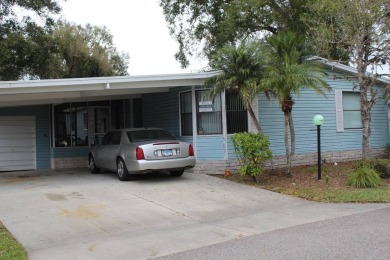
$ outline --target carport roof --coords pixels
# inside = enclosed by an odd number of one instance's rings
[[[190,73],[156,75],[134,76],[106,77],[84,78],[62,79],[37,80],[25,81],[8,81],[0,82],[0,107],[6,107],[27,105],[50,104],[56,104],[66,102],[76,102],[101,99],[121,99],[127,96],[133,96],[139,94],[163,92],[169,91],[169,87],[192,86],[203,85],[205,80],[221,73],[217,71],[212,72]]]

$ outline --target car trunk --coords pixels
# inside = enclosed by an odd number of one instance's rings
[[[184,158],[189,156],[189,145],[178,141],[169,141],[163,140],[165,141],[156,141],[152,143],[145,144],[141,144],[137,147],[142,148],[144,155],[145,160],[161,160],[179,158]]]

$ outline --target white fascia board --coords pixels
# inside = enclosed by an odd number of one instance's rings
[[[132,85],[137,85],[139,86],[144,85],[148,86],[153,85],[154,87],[159,86],[163,87],[176,86],[191,86],[194,84],[203,84],[205,79],[221,74],[218,70],[213,72],[190,73],[176,74],[148,75],[146,76],[131,76],[109,77],[82,78],[62,79],[37,80],[25,81],[8,81],[0,82],[0,89],[30,88],[37,88],[44,87],[56,88],[57,91],[61,91],[60,88],[68,88],[71,86],[77,86],[83,88],[78,90],[80,90],[102,89],[107,83],[111,86],[115,86],[115,84],[129,84],[129,88]],[[86,89],[86,86],[90,86],[90,88]]]

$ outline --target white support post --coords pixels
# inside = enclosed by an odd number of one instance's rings
[[[227,160],[228,160],[228,153],[227,134],[227,126],[226,107],[226,97],[225,92],[224,90],[221,94],[222,110],[222,132],[223,136],[224,154],[224,159]]]
[[[193,139],[193,145],[195,156],[196,158],[197,154],[197,119],[196,102],[196,97],[195,86],[192,86],[192,121]]]

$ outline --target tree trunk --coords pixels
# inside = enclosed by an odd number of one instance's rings
[[[294,156],[295,150],[295,131],[291,114],[294,103],[291,96],[289,96],[285,98],[285,99],[282,103],[281,108],[284,114],[284,135],[285,147],[287,164],[286,165],[286,173],[287,177],[292,177],[291,173],[292,157]],[[291,146],[290,148],[289,139],[289,129],[290,131],[291,142]]]
[[[296,145],[295,138],[295,131],[292,115],[292,113],[290,113],[289,116],[289,127],[290,131],[291,147],[291,159],[292,161],[294,154],[295,156],[295,149]]]
[[[286,160],[287,160],[286,167],[286,175],[289,177],[291,177],[291,172],[290,174],[291,166],[291,158],[289,140],[289,119],[289,114],[285,113],[284,118],[284,140],[285,144]]]
[[[371,126],[371,107],[368,100],[367,99],[367,94],[362,91],[361,92],[361,110],[362,130],[362,159],[366,159],[370,158],[370,146]]]
[[[263,132],[259,123],[249,102],[245,102],[246,107],[253,122],[258,132],[263,134]]]
[[[357,44],[356,48],[356,52],[357,58],[356,59],[358,76],[361,104],[362,135],[362,159],[366,159],[370,158],[370,147],[371,125],[372,108],[376,102],[377,98],[377,92],[374,87],[376,80],[377,76],[375,74],[368,76],[367,73],[368,60],[370,59],[370,48],[369,43],[366,42],[366,36],[361,38],[362,41]],[[370,99],[368,99],[368,92],[370,92]]]

